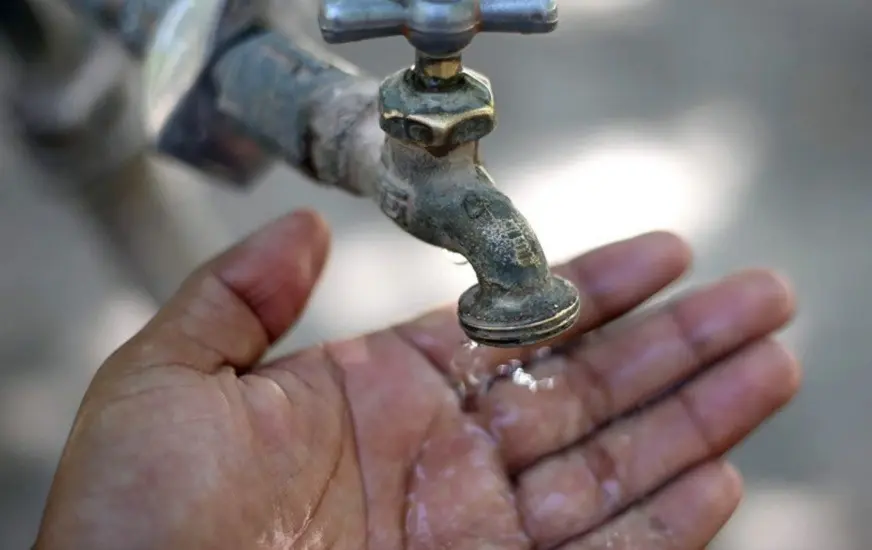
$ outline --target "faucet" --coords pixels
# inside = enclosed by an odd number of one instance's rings
[[[477,33],[487,31],[529,33],[551,32],[557,25],[557,7],[554,0],[323,0],[319,19],[322,34],[328,43],[341,43],[403,34],[415,50],[415,64],[386,77],[380,84],[378,98],[379,126],[386,133],[381,155],[382,173],[376,197],[383,212],[405,231],[428,243],[463,255],[474,269],[479,282],[460,296],[458,314],[462,328],[473,341],[493,346],[514,346],[534,344],[555,336],[573,324],[579,312],[579,293],[569,282],[550,273],[541,245],[527,221],[496,186],[480,161],[479,141],[496,128],[494,96],[488,78],[464,66],[460,55]]]
[[[144,61],[145,123],[154,150],[237,186],[248,186],[278,157],[318,182],[361,196],[370,196],[397,226],[422,241],[465,256],[479,281],[459,297],[459,324],[471,340],[489,346],[510,347],[540,344],[570,328],[580,313],[579,293],[570,282],[552,273],[535,233],[507,196],[498,190],[483,165],[477,143],[497,126],[493,94],[488,78],[462,65],[461,54],[478,32],[546,33],[556,28],[557,12],[555,0],[322,0],[319,18],[322,36],[328,44],[402,35],[415,47],[415,63],[377,82],[343,60],[330,55],[298,36],[292,39],[270,28],[269,10],[252,0],[65,0],[75,11],[113,31],[130,53]]]

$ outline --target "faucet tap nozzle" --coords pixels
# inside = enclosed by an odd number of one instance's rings
[[[415,65],[387,77],[379,88],[379,123],[386,136],[382,154],[382,172],[377,198],[384,213],[405,231],[428,243],[463,255],[475,270],[479,282],[459,297],[458,313],[460,324],[470,339],[487,346],[510,347],[544,343],[571,327],[580,313],[579,291],[570,282],[551,273],[539,242],[525,218],[495,186],[479,160],[478,142],[496,127],[493,95],[488,78],[462,66],[461,53],[479,31],[534,33],[552,31],[556,24],[555,0],[365,0],[324,0],[320,17],[322,33],[328,42],[338,43],[401,34],[416,48]]]

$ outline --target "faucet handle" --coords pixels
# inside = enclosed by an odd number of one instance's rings
[[[466,47],[478,32],[503,32],[529,34],[550,32],[557,27],[557,0],[322,0],[319,16],[320,29],[324,40],[329,43],[345,43],[391,36],[404,35],[420,53],[436,57],[454,54]]]

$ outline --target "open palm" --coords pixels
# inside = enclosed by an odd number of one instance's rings
[[[536,393],[507,381],[495,384],[474,413],[464,413],[446,378],[450,360],[463,339],[452,310],[437,311],[401,326],[346,341],[326,344],[263,364],[259,359],[299,316],[320,273],[327,252],[327,230],[315,215],[302,213],[280,219],[198,271],[147,326],[102,366],[85,396],[55,477],[36,547],[107,549],[425,549],[700,550],[710,541],[735,509],[741,494],[740,477],[719,457],[795,395],[799,384],[798,364],[769,336],[792,317],[792,295],[780,279],[764,271],[738,274],[629,321],[594,330],[628,313],[678,277],[687,268],[690,253],[678,238],[664,233],[649,234],[594,251],[559,269],[581,289],[583,306],[578,326],[552,344],[554,352],[531,362],[531,374],[550,383]],[[488,350],[495,364],[519,352]]]

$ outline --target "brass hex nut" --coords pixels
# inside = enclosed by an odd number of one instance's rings
[[[380,125],[383,131],[393,138],[428,148],[449,148],[481,139],[494,130],[496,123],[493,94],[489,80],[485,76],[464,68],[458,75],[456,82],[448,89],[436,91],[422,89],[415,84],[411,70],[400,71],[386,78],[381,84],[379,101]]]

